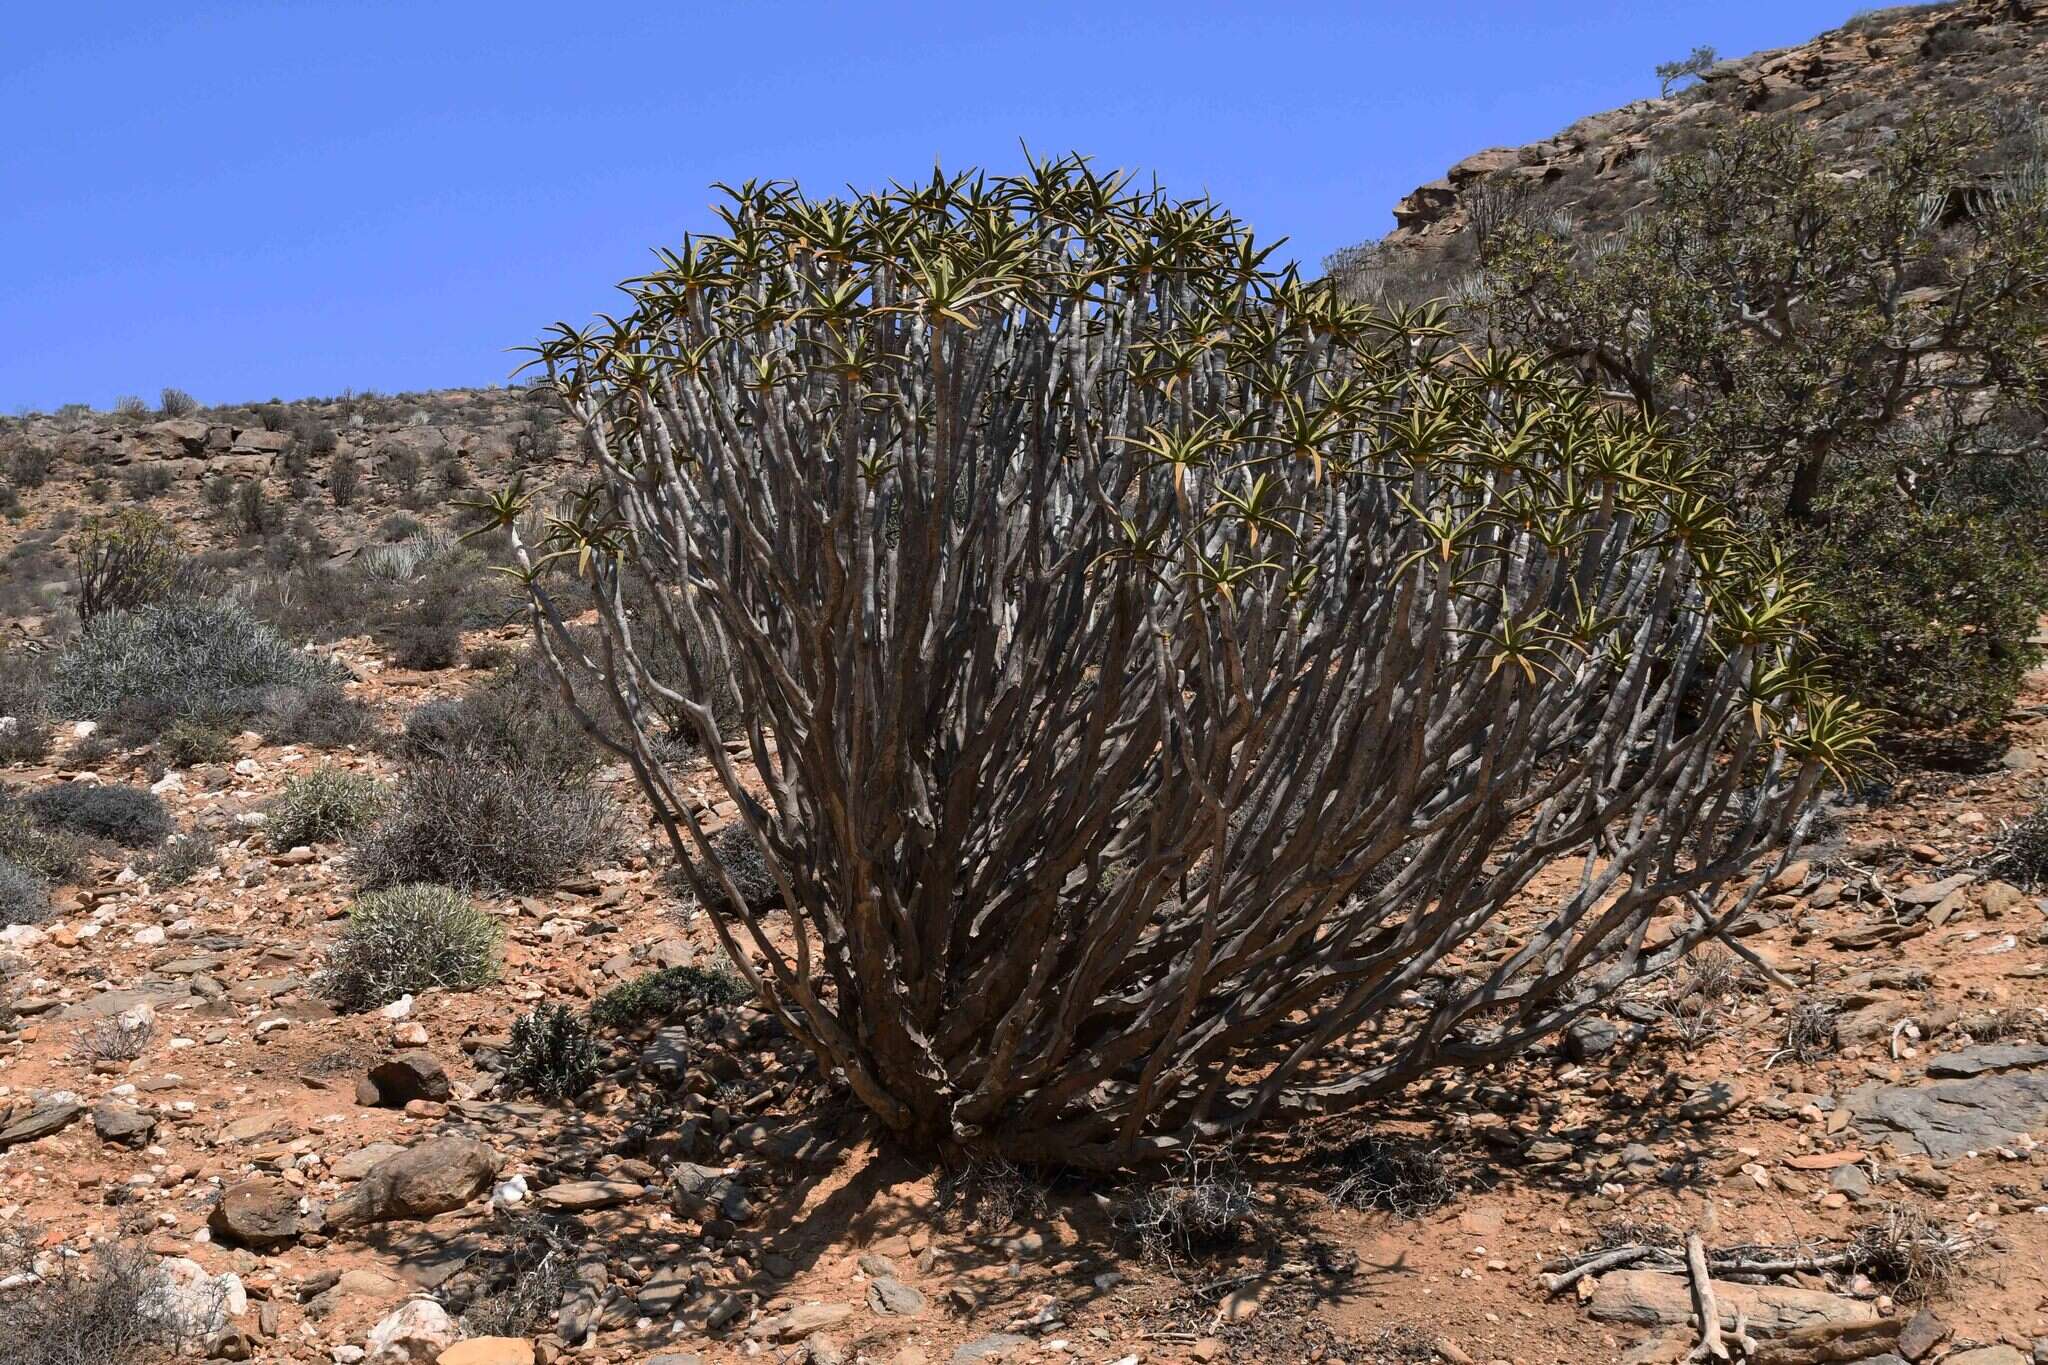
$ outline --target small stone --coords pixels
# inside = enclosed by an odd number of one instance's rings
[[[302,1232],[298,1192],[290,1185],[273,1177],[257,1176],[229,1185],[208,1217],[208,1227],[216,1234],[236,1244],[260,1251],[287,1245]]]
[[[423,1047],[429,1042],[429,1036],[425,1026],[415,1021],[405,1021],[394,1026],[391,1033],[393,1046],[408,1048]]]
[[[918,1290],[889,1275],[882,1275],[871,1280],[868,1286],[867,1299],[870,1308],[879,1315],[912,1317],[922,1314],[927,1304],[926,1297]]]
[[[1897,1353],[1909,1361],[1918,1361],[1930,1354],[1949,1334],[1949,1326],[1929,1310],[1920,1309],[1903,1325],[1896,1344]]]
[[[146,1144],[155,1131],[156,1121],[152,1115],[131,1105],[110,1100],[97,1105],[91,1113],[95,1130],[102,1140],[132,1147],[138,1147]]]
[[[1680,1118],[1696,1123],[1722,1117],[1742,1106],[1749,1098],[1747,1090],[1741,1082],[1730,1079],[1720,1079],[1708,1083],[1678,1107]]]
[[[1232,1324],[1247,1322],[1256,1317],[1262,1308],[1262,1301],[1256,1288],[1234,1290],[1219,1302],[1216,1317],[1218,1322]]]

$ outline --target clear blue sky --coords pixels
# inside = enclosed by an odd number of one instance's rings
[[[550,321],[612,307],[611,284],[643,267],[648,247],[709,226],[710,181],[793,176],[815,193],[973,163],[1014,170],[1019,140],[1153,173],[1176,192],[1209,191],[1305,262],[1388,229],[1393,201],[1474,149],[1543,138],[1577,117],[1656,93],[1651,67],[1704,41],[1729,56],[1800,41],[1844,20],[1859,0],[1361,0],[1345,3],[1092,0],[1088,3],[528,3],[455,0],[117,4],[20,2],[7,7],[0,63],[0,413],[183,387],[208,402],[502,382],[520,345]]]

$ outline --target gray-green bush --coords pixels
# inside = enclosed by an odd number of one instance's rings
[[[362,886],[374,888],[427,880],[490,893],[540,891],[590,867],[616,847],[615,806],[596,792],[562,787],[534,768],[457,759],[425,763],[407,773],[381,819],[362,833],[350,856],[350,870]]]
[[[265,835],[272,848],[281,850],[335,840],[367,826],[386,805],[386,792],[372,777],[325,765],[288,782],[268,812]]]
[[[297,648],[239,603],[215,599],[186,599],[105,614],[90,621],[54,665],[50,694],[52,706],[62,714],[104,718],[119,714],[152,716],[164,724],[181,715],[247,715],[261,705],[263,688],[275,686],[307,686],[338,681],[344,673],[333,661]]]
[[[367,893],[358,899],[319,979],[322,992],[342,1010],[358,1011],[379,1007],[404,995],[434,988],[475,989],[497,979],[502,929],[458,891],[446,886],[411,884]]]

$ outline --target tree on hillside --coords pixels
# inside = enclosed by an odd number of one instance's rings
[[[550,380],[589,429],[598,481],[536,541],[516,489],[492,504],[526,569],[538,630],[564,681],[602,681],[589,724],[631,762],[730,956],[790,1029],[903,1141],[928,1151],[1101,1169],[1163,1156],[1272,1118],[1360,1105],[1432,1071],[1507,1059],[1726,929],[1789,851],[1807,799],[1861,745],[1863,723],[1798,668],[1798,598],[1701,488],[1708,475],[1571,374],[1457,346],[1431,310],[1379,314],[1266,266],[1267,249],[1214,203],[1177,201],[1066,158],[1016,178],[947,176],[849,200],[811,201],[786,184],[734,190],[723,235],[693,239],[628,288],[631,312],[540,346]],[[773,932],[727,873],[664,755],[680,730],[710,759],[789,916]],[[742,716],[717,706],[713,659],[728,660]],[[573,566],[583,590],[560,602],[547,565]],[[1563,861],[1569,884],[1526,898],[1533,878]],[[1676,935],[1647,935],[1652,916],[1686,907]],[[567,625],[587,599],[598,604],[595,635]]]
[[[1505,342],[1577,365],[1709,454],[1746,510],[1792,528],[1824,570],[1885,573],[1859,552],[1933,514],[1948,533],[1967,525],[1944,571],[1913,555],[1921,580],[1889,595],[1896,631],[1865,620],[1831,637],[1849,669],[1868,668],[1871,688],[1909,720],[1994,719],[2002,713],[2027,658],[2032,603],[2039,601],[2040,482],[2048,401],[2048,146],[2034,129],[1999,138],[1980,120],[1921,117],[1896,131],[1866,173],[1844,173],[1795,128],[1780,120],[1746,120],[1697,153],[1672,157],[1655,176],[1655,200],[1626,230],[1582,239],[1553,216],[1526,213],[1486,234],[1475,297],[1485,326]],[[1986,574],[1985,553],[2022,557],[2026,571],[2004,576],[2013,593],[1978,595],[1960,617],[1949,590]]]

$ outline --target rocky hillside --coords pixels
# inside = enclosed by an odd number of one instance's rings
[[[2048,88],[2048,4],[2038,0],[1956,0],[1952,3],[1895,7],[1866,12],[1804,44],[1720,62],[1686,89],[1581,119],[1550,138],[1518,148],[1487,148],[1457,162],[1443,177],[1415,189],[1394,207],[1395,229],[1383,238],[1333,255],[1329,268],[1416,297],[1443,291],[1471,264],[1486,215],[1508,201],[1570,216],[1582,229],[1598,232],[1619,227],[1648,202],[1650,173],[1661,157],[1699,147],[1718,129],[1746,116],[1793,119],[1837,159],[1844,174],[1855,174],[1892,130],[1915,112],[1978,113],[2015,132],[2041,115],[2043,90]]]

